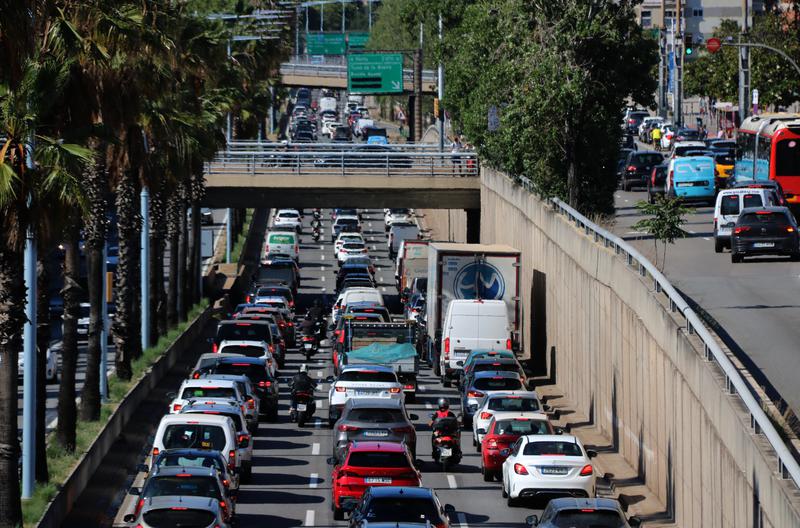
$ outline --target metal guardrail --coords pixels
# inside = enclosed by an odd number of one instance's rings
[[[316,142],[312,143],[304,142],[271,142],[248,140],[229,141],[227,152],[256,152],[263,151],[272,153],[273,152],[292,150],[303,152],[320,151],[353,151],[368,150],[375,147],[364,142]],[[403,152],[438,152],[438,143],[392,143],[390,146],[393,150]]]
[[[285,151],[268,152],[226,151],[218,153],[214,160],[205,164],[205,174],[219,176],[231,175],[268,176],[359,176],[382,177],[463,177],[478,178],[480,173],[477,156],[473,153],[454,153],[363,151],[356,150],[342,151],[318,151]]]
[[[315,77],[322,77],[347,79],[347,66],[343,65],[329,64],[317,64],[288,62],[281,64],[280,71],[281,75],[305,75]],[[422,75],[422,81],[425,83],[434,83],[437,81],[436,72],[432,70],[423,70]],[[409,69],[403,69],[403,81],[413,82],[413,70]]]
[[[756,434],[763,434],[776,454],[778,462],[777,473],[783,478],[792,480],[796,486],[800,489],[800,466],[754,395],[749,385],[742,377],[700,318],[660,271],[647,259],[625,241],[597,225],[558,198],[549,198],[549,202],[558,213],[564,215],[587,235],[594,237],[595,242],[602,242],[606,248],[613,248],[617,255],[624,256],[628,266],[634,268],[641,276],[652,280],[655,291],[663,294],[667,297],[671,312],[682,314],[686,322],[686,330],[689,335],[695,335],[703,342],[704,360],[716,362],[724,373],[728,393],[738,396],[747,409],[750,416],[750,426]],[[537,193],[530,179],[523,177],[516,177],[522,186],[532,192]]]

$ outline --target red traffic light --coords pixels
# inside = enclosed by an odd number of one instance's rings
[[[706,42],[706,46],[709,53],[716,53],[721,47],[721,43],[720,39],[716,38],[709,38]]]

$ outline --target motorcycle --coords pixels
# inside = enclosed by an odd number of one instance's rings
[[[314,229],[321,229],[321,223],[320,219],[316,218],[314,218],[311,222],[310,224],[313,230]]]
[[[460,424],[458,418],[454,417],[448,417],[446,418],[437,418],[432,425],[433,433],[433,448],[432,455],[435,462],[442,465],[443,471],[447,471],[449,467],[459,464],[463,456],[460,445]]]
[[[316,242],[320,240],[321,236],[322,236],[320,228],[316,227],[312,229],[312,240]]]
[[[314,219],[319,221],[322,217],[321,210],[317,208],[316,207],[313,211],[313,215]]]
[[[302,338],[302,348],[305,355],[307,361],[316,353],[318,348],[318,344],[315,336],[311,335],[303,335]]]
[[[303,427],[306,422],[313,417],[316,409],[316,406],[313,392],[300,391],[295,394],[295,406],[290,411],[290,420],[293,422],[297,422],[299,427]]]

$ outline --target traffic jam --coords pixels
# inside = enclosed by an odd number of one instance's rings
[[[735,133],[721,130],[715,137],[709,137],[703,128],[678,127],[644,110],[629,109],[622,124],[626,134],[617,169],[619,187],[624,191],[645,190],[647,203],[655,204],[659,196],[678,198],[687,205],[696,206],[696,212],[704,215],[710,213],[709,238],[716,253],[729,252],[732,265],[751,260],[770,262],[775,257],[800,262],[800,238],[796,216],[800,206],[800,114],[782,113],[750,116],[744,120]],[[704,205],[714,209],[707,211],[701,210]]]
[[[272,212],[261,263],[245,299],[220,320],[207,348],[165,403],[164,413],[116,516],[115,526],[154,527],[302,526],[465,526],[491,518],[503,526],[638,526],[616,499],[597,497],[596,453],[579,439],[551,423],[552,411],[540,398],[520,361],[519,250],[505,246],[426,241],[415,210],[284,209]]]

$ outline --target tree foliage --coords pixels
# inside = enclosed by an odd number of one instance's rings
[[[689,211],[682,203],[681,199],[659,195],[654,204],[641,201],[635,205],[642,215],[648,216],[640,220],[633,225],[634,230],[650,234],[653,238],[656,260],[656,265],[660,270],[664,270],[668,246],[674,244],[676,239],[685,237],[686,233],[681,227],[686,221],[684,217]],[[662,256],[659,263],[658,243],[662,245]]]

